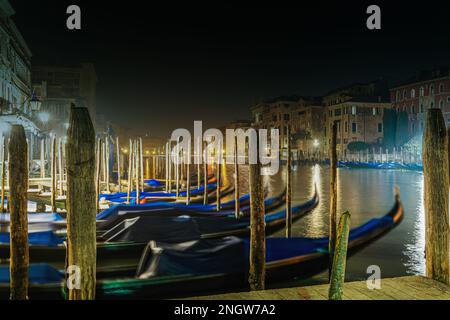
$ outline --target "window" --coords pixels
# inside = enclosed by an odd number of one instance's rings
[[[444,91],[444,84],[442,83],[440,83],[439,88],[439,93],[443,93]]]
[[[420,104],[420,113],[423,113],[424,111],[424,105],[422,104]]]
[[[420,97],[423,97],[424,95],[424,91],[425,93],[424,87],[420,87],[419,93]]]
[[[400,92],[398,91],[396,91],[396,100],[397,102],[400,101]]]
[[[348,124],[346,120],[344,123],[344,130],[346,134],[348,131]]]
[[[444,108],[444,101],[441,99],[439,103],[439,108],[443,110]]]
[[[430,108],[434,108],[434,102],[431,102],[430,104]]]
[[[382,123],[378,123],[378,133],[382,133],[383,131],[383,124]]]
[[[290,119],[290,115],[288,114],[284,114],[284,119],[285,121],[289,121]]]
[[[372,113],[374,117],[377,113],[377,110],[374,106],[372,109]]]
[[[337,108],[339,109],[335,109],[334,115],[337,116],[341,116],[341,108]]]
[[[273,115],[272,117],[272,121],[277,121],[277,117],[278,119],[277,115]]]
[[[450,102],[450,96],[447,97],[447,102]]]
[[[415,89],[411,89],[410,96],[411,94],[411,98],[415,98]]]
[[[357,131],[357,123],[353,122],[352,125],[352,133],[356,133]]]
[[[432,83],[429,88],[430,94],[430,95],[434,95],[434,86]]]
[[[351,113],[352,115],[356,115],[357,109],[357,107],[356,106],[352,106],[351,109]]]
[[[413,114],[415,113],[415,109],[414,105],[411,105],[410,111],[412,115]]]
[[[403,99],[407,99],[407,92],[405,89],[403,92]]]

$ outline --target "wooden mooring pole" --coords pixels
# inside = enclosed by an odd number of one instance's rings
[[[28,233],[27,200],[28,178],[27,153],[27,143],[24,128],[20,125],[13,125],[11,129],[11,133],[8,150],[9,152],[9,200],[8,198],[10,213],[10,298],[13,300],[23,300],[28,299],[28,278],[29,256]]]
[[[216,187],[216,211],[220,211],[221,207],[221,173],[222,153],[222,143],[223,142],[219,141],[218,148],[218,155],[216,158],[217,160],[216,171],[217,182]]]
[[[342,300],[343,292],[343,286],[345,281],[346,263],[348,244],[348,240],[350,228],[350,213],[347,211],[341,215],[339,225],[337,232],[337,237],[336,246],[334,252],[334,259],[331,272],[329,292],[329,300]]]
[[[128,167],[128,172],[127,191],[127,202],[129,205],[130,201],[130,196],[132,189],[132,178],[133,174],[132,170],[133,156],[133,144],[131,139],[130,138],[129,144],[129,148]]]
[[[61,139],[59,139],[58,144],[58,164],[59,178],[58,182],[59,195],[62,196],[63,196],[64,192],[63,187],[64,174],[63,159],[63,155],[62,151],[63,145],[63,140]]]
[[[238,141],[237,137],[235,137],[234,150],[234,171],[235,171],[234,175],[235,189],[235,217],[237,220],[240,216],[240,202],[239,181],[239,174],[238,153]]]
[[[121,176],[122,178],[121,171],[120,152],[120,150],[119,137],[116,137],[116,154],[117,160],[116,158],[117,164],[117,176],[118,192],[121,192],[122,187],[121,186]]]
[[[96,202],[96,209],[98,213],[99,211],[99,196],[101,192],[100,180],[101,172],[101,139],[97,139],[96,158],[96,193],[97,197]]]
[[[292,190],[291,183],[291,169],[292,163],[291,148],[290,129],[288,125],[287,131],[288,129],[287,148],[287,153],[286,176],[286,213],[285,230],[285,234],[286,238],[291,238],[292,234],[292,218],[291,195]]]
[[[337,155],[336,151],[337,137],[337,124],[333,123],[332,129],[331,140],[329,148],[330,166],[330,201],[329,224],[329,275],[331,276],[332,265],[333,263],[334,250],[336,242],[336,234],[337,212]]]
[[[56,136],[52,136],[51,139],[51,191],[51,208],[52,212],[56,212],[56,192],[57,194],[56,185],[57,187],[56,180]]]
[[[204,188],[203,192],[204,196],[204,202],[203,200],[204,205],[207,205],[209,201],[208,196],[208,155],[207,144],[205,141],[204,146],[204,162],[203,160],[204,168]]]
[[[145,179],[144,176],[144,168],[143,163],[144,165],[143,158],[144,157],[143,142],[141,136],[139,139],[139,159],[140,177],[140,183],[141,191],[144,192]],[[158,155],[159,157],[159,154]]]
[[[93,300],[95,296],[96,276],[96,203],[97,199],[95,183],[95,131],[87,108],[79,108],[72,106],[70,114],[70,125],[68,130],[67,151],[67,260],[67,268],[74,267],[79,271],[79,286],[69,287],[69,300]]]
[[[4,136],[2,136],[2,142],[1,163],[2,167],[1,188],[1,212],[4,213],[6,212],[5,198],[6,172],[6,153],[7,151],[6,140]]]
[[[45,139],[43,139],[41,140],[40,155],[40,172],[41,178],[45,178]]]
[[[250,290],[264,290],[265,288],[265,236],[265,220],[264,197],[264,193],[261,172],[261,166],[258,161],[254,164],[249,164],[249,180],[250,202],[250,243],[249,280]]]
[[[441,110],[433,108],[427,111],[425,130],[423,137],[423,159],[424,181],[424,200],[426,228],[425,238],[426,242],[425,246],[426,256],[426,276],[449,285],[449,249],[450,244],[449,213],[449,171],[448,140],[445,122]]]

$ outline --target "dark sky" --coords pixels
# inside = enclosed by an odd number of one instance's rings
[[[239,2],[221,1],[197,2],[182,5],[177,2],[165,1],[165,5],[157,5],[152,1],[121,1],[9,0],[16,10],[15,21],[34,54],[33,63],[67,63],[87,61],[94,63],[98,74],[98,110],[114,122],[129,126],[134,125],[156,135],[164,135],[179,127],[192,127],[192,120],[204,120],[206,127],[219,126],[233,120],[250,117],[249,106],[263,99],[289,94],[320,95],[334,88],[354,82],[368,81],[383,77],[394,80],[410,76],[420,69],[449,64],[450,54],[450,23],[448,2],[423,1],[418,3],[410,1],[371,2],[363,1],[299,1],[293,6],[291,2],[279,3],[249,2],[245,5]],[[66,29],[66,7],[71,4],[79,4],[82,10],[82,31],[70,31]],[[369,4],[379,4],[382,10],[382,30],[370,31],[366,28],[366,9]]]

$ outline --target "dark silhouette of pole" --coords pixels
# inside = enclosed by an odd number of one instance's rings
[[[337,154],[336,150],[337,140],[337,124],[333,122],[331,136],[331,140],[329,148],[330,166],[330,201],[329,224],[329,272],[331,277],[332,263],[333,265],[334,250],[336,242],[337,201]]]
[[[9,195],[10,223],[10,298],[13,300],[23,300],[28,299],[28,278],[29,256],[28,233],[27,201],[28,179],[27,150],[27,143],[24,128],[20,125],[13,125],[11,129],[11,134],[9,144],[9,159],[8,163],[9,167]]]

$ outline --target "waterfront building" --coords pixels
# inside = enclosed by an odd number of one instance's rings
[[[421,71],[412,77],[393,86],[390,90],[390,98],[393,108],[398,112],[406,112],[408,116],[408,134],[410,138],[423,133],[426,110],[430,108],[441,108],[447,125],[450,125],[450,67],[440,67],[432,70]]]
[[[83,63],[79,65],[65,66],[32,66],[32,84],[37,95],[42,102],[41,113],[45,115],[47,121],[46,129],[60,135],[65,135],[68,126],[71,103],[86,106],[89,110],[94,126],[96,122],[96,93],[97,77],[93,64],[87,63]]]
[[[384,127],[383,122],[384,110],[391,107],[389,100],[387,85],[385,81],[376,81],[368,83],[362,83],[354,84],[344,88],[334,90],[326,95],[323,100],[326,110],[325,132],[327,148],[331,140],[332,125],[336,122],[337,128],[337,149],[340,154],[346,151],[350,143],[355,142],[360,142],[367,146],[382,143],[384,136]]]

